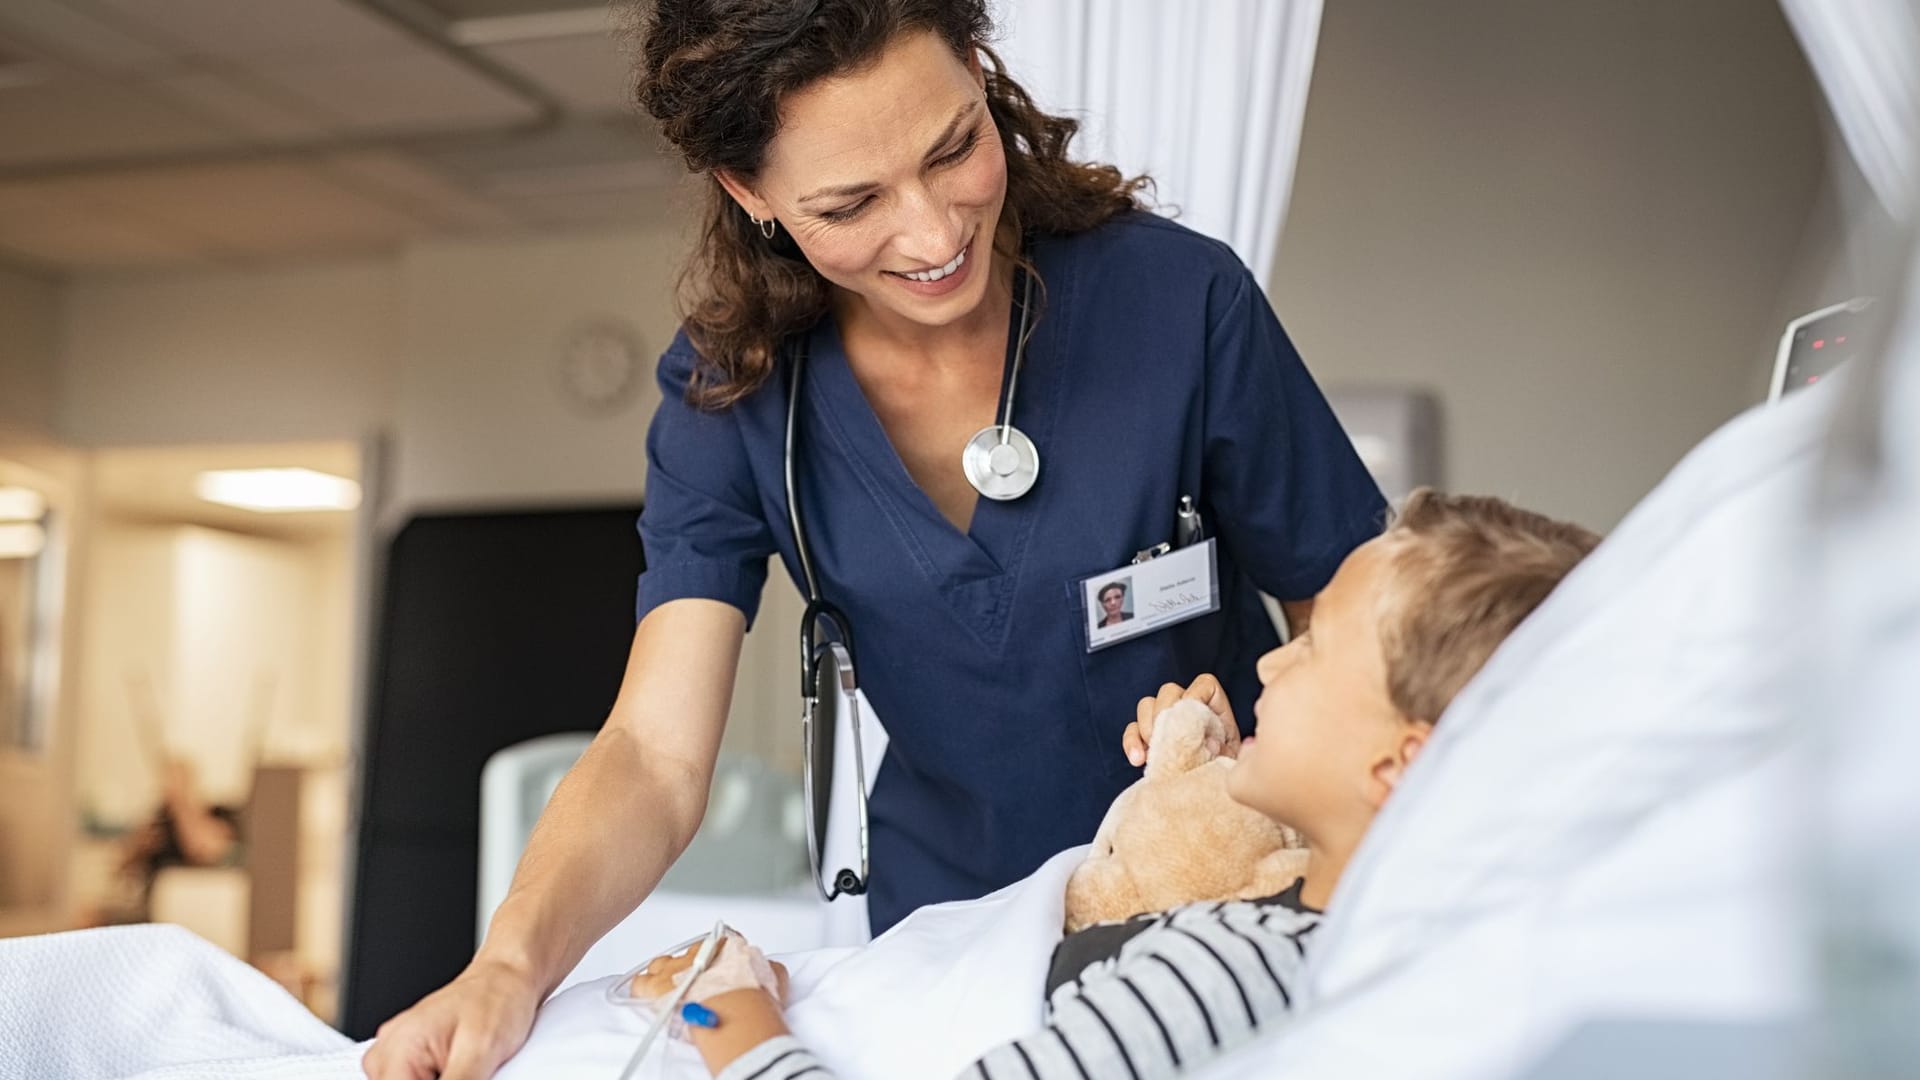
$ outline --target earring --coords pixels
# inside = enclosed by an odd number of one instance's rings
[[[777,228],[777,220],[770,218],[764,221],[749,213],[750,222],[758,228],[763,238],[770,240],[774,238]]]

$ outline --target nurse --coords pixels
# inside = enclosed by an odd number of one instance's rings
[[[818,590],[848,616],[862,688],[891,738],[871,798],[870,921],[878,932],[920,905],[978,896],[1022,877],[1059,850],[1089,840],[1113,797],[1137,775],[1138,742],[1121,747],[1141,693],[1217,670],[1232,700],[1256,698],[1255,659],[1278,643],[1257,589],[1281,598],[1296,625],[1346,553],[1380,530],[1385,504],[1250,275],[1228,247],[1140,209],[1141,180],[1067,156],[1075,123],[1040,111],[991,54],[986,0],[662,0],[642,25],[638,97],[705,187],[706,206],[683,282],[683,328],[658,365],[663,401],[650,427],[638,625],[623,686],[605,727],[553,797],[478,956],[458,979],[386,1025],[366,1064],[374,1077],[485,1076],[525,1039],[535,1007],[591,945],[652,889],[700,824],[744,633],[754,618],[771,556],[804,584],[784,483],[791,400],[796,491]],[[1011,417],[1044,462],[1030,490],[1004,501],[981,497],[961,463],[970,438],[998,421],[1012,393]],[[1132,581],[1134,619],[1101,626],[1099,589],[1121,575]],[[1136,556],[1175,539],[1183,496],[1199,511],[1200,540],[1135,566]],[[1017,380],[1010,379],[1023,321],[1029,331]],[[1164,577],[1165,606],[1144,594]]]

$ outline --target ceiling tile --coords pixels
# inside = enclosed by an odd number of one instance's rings
[[[349,56],[363,51],[385,51],[408,44],[412,38],[398,26],[358,5],[337,0],[89,0],[96,7],[109,12],[146,34],[171,43],[185,55],[256,60],[263,57]]]
[[[629,109],[630,64],[610,34],[602,34],[554,38],[490,46],[479,51],[534,80],[573,108],[598,112]]]
[[[537,109],[469,68],[423,47],[342,61],[253,65],[251,70],[262,80],[277,85],[335,119],[344,126],[358,132],[385,132],[499,125],[534,119]]]
[[[428,231],[419,221],[377,201],[355,193],[298,164],[272,162],[152,170],[73,181],[74,190],[103,205],[206,241],[208,250],[242,256],[299,253],[326,253],[391,246]]]
[[[216,73],[201,71],[156,80],[149,85],[155,90],[203,118],[214,122],[233,133],[269,143],[315,139],[328,135],[331,129],[325,119],[311,107],[299,102],[280,100]]]
[[[0,91],[0,130],[7,134],[0,142],[0,167],[42,164],[76,158],[110,158],[195,151],[235,145],[237,140],[210,124],[131,87],[71,76]]]
[[[480,197],[453,183],[449,178],[401,153],[371,151],[330,156],[322,167],[339,181],[405,210],[409,214],[439,226],[456,229],[497,227],[517,224],[516,219],[499,204]]]
[[[57,182],[0,185],[0,248],[21,258],[69,269],[122,267],[199,261],[200,254],[191,242],[166,234],[129,216],[108,212]]]
[[[58,0],[6,0],[0,7],[0,25],[45,49],[52,56],[107,72],[143,71],[166,67],[176,62],[170,51],[144,36],[126,32],[114,24]]]

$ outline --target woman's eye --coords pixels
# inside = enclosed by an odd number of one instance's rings
[[[978,142],[978,131],[969,134],[960,146],[955,150],[939,158],[933,163],[937,166],[946,166],[959,163],[972,153]]]
[[[858,216],[867,206],[871,202],[871,198],[865,198],[850,206],[828,211],[822,211],[819,215],[822,219],[832,222],[844,222]]]

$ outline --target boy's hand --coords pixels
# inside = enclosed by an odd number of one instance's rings
[[[1227,695],[1215,676],[1204,673],[1186,688],[1174,683],[1164,684],[1156,696],[1142,698],[1138,703],[1136,721],[1128,725],[1123,735],[1123,748],[1130,762],[1137,767],[1145,765],[1149,750],[1154,720],[1162,711],[1184,698],[1206,703],[1222,720],[1226,735],[1225,744],[1220,746],[1209,745],[1209,749],[1221,756],[1237,757],[1240,735]]]
[[[675,987],[675,977],[690,968],[698,952],[700,943],[696,941],[677,954],[664,954],[651,960],[641,972],[634,976],[628,991],[636,998],[656,1001],[671,996]],[[769,962],[777,985],[776,1003],[785,1003],[790,975],[784,965],[778,962]],[[711,969],[719,963],[721,956],[733,944],[730,936],[723,938],[717,945]],[[739,944],[751,950],[742,937]]]

